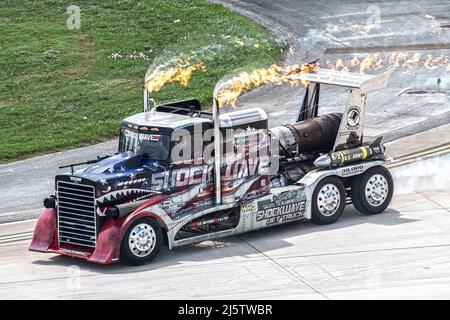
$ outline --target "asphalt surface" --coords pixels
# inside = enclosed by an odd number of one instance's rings
[[[26,251],[34,221],[22,222],[0,225],[0,299],[228,299],[450,299],[450,191],[438,182],[450,183],[450,154],[392,169],[397,193],[390,207],[385,213],[372,216],[360,215],[350,205],[341,219],[333,225],[321,226],[300,222],[214,241],[178,248],[172,251],[163,249],[159,257],[150,265],[131,267],[119,264],[106,266],[90,264],[80,260],[51,254],[43,254]]]
[[[319,62],[323,68],[341,58],[348,66],[352,57],[357,57],[361,61],[370,54],[378,54],[385,63],[381,69],[366,72],[372,74],[378,74],[386,70],[390,54],[402,52],[412,55],[419,52],[423,58],[430,54],[434,57],[441,55],[450,56],[450,29],[442,28],[438,33],[428,17],[434,17],[437,23],[446,24],[450,19],[450,1],[356,1],[352,0],[330,1],[321,0],[313,1],[285,0],[274,1],[268,0],[214,0],[255,20],[275,35],[281,42],[289,47],[286,65],[290,65],[308,62],[320,58]],[[382,135],[389,141],[450,122],[450,101],[447,92],[450,88],[450,73],[447,64],[438,65],[435,70],[429,70],[422,67],[399,67],[392,75],[388,88],[369,94],[366,115],[365,135],[372,137]],[[238,107],[261,106],[269,113],[269,123],[273,126],[291,122],[297,114],[303,93],[303,88],[286,86],[274,87],[267,86],[242,97],[238,102]],[[331,87],[324,87],[321,92],[320,113],[341,112],[347,100],[347,92],[341,88]],[[437,90],[437,78],[441,78],[442,94],[402,95],[406,89],[423,90]],[[367,25],[374,22],[375,26],[366,34],[361,33]],[[379,12],[379,20],[373,15]]]
[[[117,153],[118,141],[115,140],[107,142],[82,148],[46,155],[8,164],[0,165],[0,223],[13,221],[24,220],[37,217],[41,211],[43,199],[48,196],[54,193],[55,188],[54,183],[54,178],[56,174],[67,172],[69,169],[58,169],[59,166],[95,159],[99,156]]]

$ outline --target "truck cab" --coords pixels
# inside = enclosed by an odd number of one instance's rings
[[[187,135],[202,134],[213,126],[210,114],[201,111],[199,102],[196,100],[189,100],[165,105],[158,106],[147,112],[139,113],[126,118],[121,122],[118,151],[119,153],[130,151],[139,154],[144,154],[146,159],[157,161],[166,166],[177,160],[172,158],[172,148],[187,138]],[[187,154],[183,156],[185,161],[194,160]]]

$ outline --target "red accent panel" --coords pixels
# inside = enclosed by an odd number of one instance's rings
[[[48,208],[43,211],[38,220],[36,224],[34,232],[32,241],[29,247],[30,252],[31,251],[45,252],[54,244],[54,240],[56,236],[57,225],[56,224],[56,210],[52,208]]]
[[[162,218],[151,212],[145,211],[146,208],[166,199],[167,196],[158,195],[150,199],[145,203],[130,214],[124,217],[117,219],[108,219],[101,228],[97,237],[97,241],[96,248],[93,252],[88,249],[84,248],[68,246],[59,247],[57,237],[56,209],[45,209],[37,221],[32,242],[29,248],[30,251],[49,252],[85,259],[91,262],[103,264],[108,264],[117,262],[120,256],[120,249],[122,238],[129,226],[136,220],[143,217],[151,217],[158,221],[163,227],[168,229]]]
[[[145,209],[156,204],[165,200],[169,198],[168,197],[164,195],[159,195],[150,199],[126,217],[126,222],[125,220],[126,228],[123,230],[122,237],[128,227],[128,226],[132,224],[135,220],[140,218],[143,217],[152,217],[160,223],[162,227],[167,229],[167,226],[160,216],[157,215],[152,212],[146,212]]]
[[[107,264],[115,262],[119,257],[119,256],[115,254],[115,249],[118,242],[120,247],[121,238],[120,236],[121,226],[125,218],[118,219],[108,219],[103,225],[101,229],[97,238],[96,248],[94,252],[88,259],[88,261],[103,264]]]
[[[109,264],[118,261],[120,254],[120,248],[123,236],[130,225],[139,218],[146,217],[151,217],[158,221],[163,227],[167,228],[167,227],[163,220],[153,212],[146,212],[145,208],[153,205],[167,198],[167,196],[158,195],[150,199],[145,203],[127,216],[117,219],[108,219],[102,227],[98,235],[96,248],[91,257],[87,261],[104,264]]]

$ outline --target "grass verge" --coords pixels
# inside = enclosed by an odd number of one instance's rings
[[[0,104],[0,163],[100,142],[115,136],[118,132],[119,121],[125,116],[142,111],[142,87],[146,71],[155,60],[159,62],[185,54],[204,54],[206,71],[195,72],[186,87],[177,83],[169,84],[154,96],[159,103],[188,98],[199,98],[205,107],[210,104],[215,83],[224,76],[243,68],[255,68],[265,66],[282,58],[282,51],[267,32],[248,19],[226,9],[220,5],[210,4],[203,0],[99,1],[77,1],[80,11],[81,28],[70,30],[65,23],[72,13],[67,13],[67,3],[62,1],[16,1],[9,0],[0,2]]]

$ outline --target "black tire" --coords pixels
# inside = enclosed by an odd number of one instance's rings
[[[142,265],[150,262],[156,258],[160,251],[163,241],[163,231],[158,222],[153,219],[148,217],[139,219],[132,223],[125,233],[121,243],[120,258],[124,263],[131,265]],[[140,239],[147,239],[147,245],[142,243],[134,238],[144,233],[146,236]],[[149,250],[144,251],[148,244]],[[137,229],[139,233],[136,233]],[[131,247],[133,244],[134,248]],[[147,231],[148,235],[146,235]]]
[[[377,166],[371,168],[359,176],[354,177],[351,189],[351,196],[354,207],[360,212],[364,214],[377,214],[386,210],[392,199],[394,188],[392,176],[386,168],[382,166]],[[387,193],[384,188],[383,194],[377,193],[376,192],[377,198],[380,197],[380,201],[373,197],[374,193],[371,192],[370,184],[377,183],[387,189]],[[379,179],[379,176],[383,177],[384,179]],[[370,179],[373,183],[368,183]],[[380,187],[382,191],[383,187]]]
[[[311,220],[313,223],[321,225],[334,223],[339,219],[344,211],[346,202],[346,195],[344,186],[342,182],[339,178],[334,176],[330,176],[323,179],[319,182],[315,189],[313,193],[312,202],[312,211]],[[326,200],[322,196],[327,194],[326,190],[330,190],[334,193],[339,192],[339,195],[335,194],[336,198],[336,202],[340,201],[334,205],[337,206],[328,213],[324,212],[328,209],[321,202]],[[331,189],[326,186],[334,186]]]

